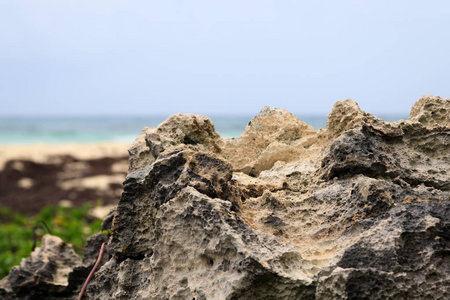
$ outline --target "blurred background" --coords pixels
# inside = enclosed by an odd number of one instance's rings
[[[357,101],[362,109],[388,121],[407,118],[412,104],[426,93],[450,98],[449,67],[450,2],[409,0],[279,1],[181,1],[109,1],[3,0],[0,4],[0,217],[3,224],[0,234],[0,277],[25,253],[17,242],[29,243],[31,228],[42,218],[68,239],[77,238],[76,243],[83,244],[85,236],[96,230],[97,223],[119,199],[127,169],[127,148],[144,126],[156,126],[173,113],[202,114],[211,117],[221,137],[238,137],[250,119],[265,106],[281,107],[290,111],[316,129],[325,127],[327,115],[336,101],[347,98]],[[71,216],[83,223],[74,225]],[[76,236],[71,228],[82,229]]]

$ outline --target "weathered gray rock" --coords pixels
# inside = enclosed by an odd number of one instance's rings
[[[214,125],[210,119],[202,115],[184,114],[176,114],[171,116],[156,128],[147,127],[143,129],[141,134],[134,142],[129,149],[130,157],[130,163],[129,172],[142,168],[153,163],[157,157],[167,149],[172,149],[177,147],[187,148],[195,151],[199,151],[217,153],[221,151],[221,145],[223,142],[219,135],[214,129]]]
[[[86,292],[87,299],[404,299],[450,299],[450,100],[437,97],[425,96],[413,106],[410,119],[389,123],[361,110],[355,102],[348,99],[337,102],[330,114],[327,129],[316,131],[285,110],[266,107],[251,121],[242,135],[235,140],[222,140],[207,117],[175,114],[156,128],[146,128],[130,149],[130,171],[124,184],[124,191],[112,221],[110,215],[104,223],[113,231],[107,247],[107,255]],[[91,265],[105,236],[97,235],[92,238],[82,266]],[[69,282],[73,282],[71,299],[81,286],[69,277]]]
[[[371,227],[359,241],[346,249],[336,264],[320,273],[316,296],[320,299],[337,299],[341,298],[356,299],[450,299],[450,284],[449,280],[450,268],[450,251],[449,247],[450,235],[450,201],[444,203],[426,202],[411,204],[402,204],[393,208]]]
[[[0,281],[0,299],[26,299],[30,300],[51,299],[77,299],[81,288],[97,260],[100,248],[103,242],[107,241],[108,237],[101,234],[97,234],[89,238],[83,252],[83,259],[80,259],[73,249],[71,245],[64,242],[58,237],[47,234],[42,237],[41,247],[36,248],[31,254],[29,258],[23,259],[20,265],[12,268],[8,276]],[[111,257],[107,250],[102,259],[101,264],[106,263]],[[104,222],[103,227],[106,230],[111,229]]]
[[[69,275],[74,267],[82,262],[71,246],[65,243],[58,237],[47,234],[43,236],[41,246],[35,249],[31,254],[29,258],[23,259],[20,265],[12,268],[9,275],[0,281],[0,295],[7,299],[49,299],[68,296],[70,293]]]

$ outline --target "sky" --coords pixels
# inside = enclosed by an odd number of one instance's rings
[[[207,115],[255,115],[264,106],[280,107],[301,115],[327,115],[336,101],[348,98],[357,101],[363,110],[376,114],[408,114],[413,103],[426,93],[450,98],[450,1],[384,0],[280,1],[250,0],[178,1],[58,0],[0,0],[0,116],[17,116],[138,115],[184,113],[199,113]]]

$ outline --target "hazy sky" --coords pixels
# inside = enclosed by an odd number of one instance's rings
[[[349,97],[356,100],[364,110],[374,113],[408,114],[412,104],[426,93],[450,98],[450,1],[416,0],[328,1],[232,1],[228,0],[190,1],[129,1],[100,0],[92,1],[0,0],[0,115],[91,115],[150,114],[184,112],[210,114],[255,114],[265,105],[285,108],[300,115],[328,113],[335,101]]]

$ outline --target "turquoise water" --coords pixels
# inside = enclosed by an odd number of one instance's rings
[[[155,127],[169,116],[149,116],[147,117],[46,117],[0,117],[0,145],[13,144],[48,143],[84,143],[118,141],[123,142],[131,142],[139,135],[143,127]],[[244,130],[252,116],[212,116],[211,118],[215,125],[216,130],[225,138],[238,137]],[[324,128],[327,120],[326,116],[306,116],[300,118],[308,124],[312,125],[315,129]],[[392,116],[383,118],[388,121],[398,120],[402,116]]]

